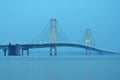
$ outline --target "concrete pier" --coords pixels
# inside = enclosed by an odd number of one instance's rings
[[[20,54],[20,47],[17,43],[16,45],[9,44],[8,49],[8,56],[19,56]]]

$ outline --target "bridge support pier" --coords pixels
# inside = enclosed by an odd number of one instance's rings
[[[28,51],[27,52],[27,56],[29,56],[29,49],[22,49],[22,57],[24,54],[24,50]]]
[[[4,53],[4,56],[8,55],[7,54],[6,55],[7,49],[3,49]]]
[[[53,50],[54,48],[54,55],[57,56],[57,48],[55,47],[50,47],[50,56],[52,56]]]
[[[22,57],[24,54],[24,50],[22,48]]]
[[[55,50],[54,55],[57,56],[57,48],[55,46]]]
[[[100,55],[103,55],[103,52],[101,50]]]
[[[52,47],[50,47],[50,56],[52,56]]]
[[[89,46],[87,49],[86,47],[86,55],[90,55],[91,51]]]
[[[27,56],[29,56],[29,49],[27,49]]]
[[[86,49],[86,55],[90,55],[90,49]]]
[[[9,42],[8,49],[8,56],[19,56],[20,54],[20,45],[19,44],[13,45],[10,43]]]

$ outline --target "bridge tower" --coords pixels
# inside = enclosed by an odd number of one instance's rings
[[[89,46],[91,45],[91,30],[90,29],[86,29],[85,34],[85,43],[87,47],[88,45],[88,48],[86,50],[86,55],[90,55],[90,50]]]
[[[54,55],[57,55],[57,30],[56,23],[56,19],[50,19],[50,44],[52,44],[52,46],[50,48],[50,54],[52,57],[52,53],[54,49]]]

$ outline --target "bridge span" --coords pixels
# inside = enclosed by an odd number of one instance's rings
[[[16,55],[14,56],[19,55],[23,56],[23,53],[25,49],[27,51],[27,55],[29,55],[29,51],[30,49],[43,48],[54,48],[55,46],[60,47],[72,47],[79,48],[91,51],[94,51],[100,54],[101,55],[110,53],[108,54],[120,54],[120,53],[116,52],[108,51],[110,50],[105,50],[97,48],[90,46],[85,45],[76,43],[56,43],[58,44],[50,43],[46,43],[42,44],[21,44],[11,45],[13,44],[5,45],[0,45],[0,50],[1,48],[4,52],[5,57],[7,55]],[[20,50],[22,50],[22,53],[20,53]],[[50,55],[52,55],[51,52]]]

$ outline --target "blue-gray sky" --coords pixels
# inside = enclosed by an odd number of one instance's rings
[[[14,43],[18,43],[29,42],[41,32],[44,26],[48,23],[49,19],[54,17],[55,18],[58,20],[65,34],[69,37],[71,41],[79,41],[86,28],[91,28],[92,32],[92,34],[94,37],[96,45],[96,47],[106,49],[117,51],[120,51],[120,42],[119,44],[120,38],[120,9],[120,1],[118,0],[0,0],[0,44],[7,44],[10,42]]]

